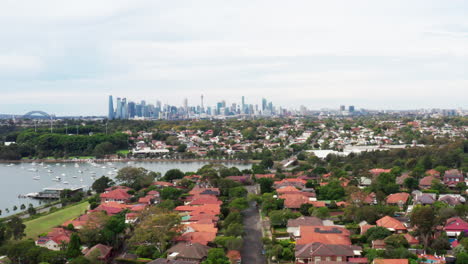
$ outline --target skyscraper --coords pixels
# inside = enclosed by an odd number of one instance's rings
[[[340,107],[340,111],[345,111],[345,107],[346,109],[345,105],[341,105]]]
[[[264,98],[262,98],[262,111],[265,111],[267,107],[267,100]]]
[[[128,117],[130,118],[134,118],[136,114],[136,104],[133,102],[129,102],[128,105]]]
[[[201,112],[204,113],[205,112],[204,109],[204,97],[202,93],[201,98]]]
[[[349,112],[354,112],[355,111],[355,107],[352,105],[350,105],[349,108]]]
[[[188,113],[188,100],[186,97],[183,102],[184,106],[184,109],[185,113]]]
[[[121,99],[122,98],[118,97],[116,102],[116,106],[115,117],[113,118],[117,119],[121,119],[122,118],[121,115],[121,107],[122,107],[121,103]]]
[[[246,97],[242,96],[241,109],[241,113],[244,114],[245,112],[245,98]]]
[[[113,99],[112,95],[109,95],[109,99],[108,112],[108,118],[109,120],[113,120],[114,118],[114,114]]]

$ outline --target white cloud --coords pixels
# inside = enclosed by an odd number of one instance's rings
[[[440,98],[441,104],[451,105],[461,97],[466,96],[466,73],[463,69],[468,68],[467,4],[461,1],[441,1],[429,0],[376,2],[371,0],[342,0],[318,1],[300,0],[287,3],[279,0],[256,0],[220,1],[216,0],[184,1],[150,1],[112,0],[71,2],[55,0],[25,3],[21,1],[8,0],[3,2],[0,11],[0,77],[0,92],[11,91],[9,103],[27,104],[38,86],[46,96],[36,95],[52,106],[56,100],[48,99],[60,96],[60,102],[74,104],[102,101],[102,105],[86,107],[100,113],[106,112],[105,97],[108,93],[138,99],[152,98],[179,104],[182,97],[189,97],[189,101],[196,101],[202,91],[212,103],[225,98],[238,101],[241,94],[250,98],[267,96],[277,104],[294,105],[295,101],[305,103],[319,99],[328,104],[332,98],[373,102],[375,98],[393,98],[392,107],[408,107],[407,101],[399,99]],[[86,94],[75,93],[77,89],[87,91]],[[0,113],[9,110],[0,106]]]
[[[35,73],[40,71],[44,67],[43,63],[39,57],[35,56],[22,55],[12,54],[0,54],[0,74],[23,73]]]

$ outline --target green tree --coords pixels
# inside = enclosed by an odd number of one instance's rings
[[[262,194],[267,193],[269,193],[273,191],[273,186],[274,180],[270,178],[260,178],[258,181],[258,182],[260,186],[260,190]]]
[[[345,191],[343,187],[341,185],[339,181],[335,180],[333,180],[328,183],[328,184],[324,186],[319,189],[319,199],[322,200],[342,200],[345,196]]]
[[[112,143],[108,142],[103,142],[96,145],[93,152],[96,157],[99,158],[103,158],[105,155],[114,153],[116,150],[116,148]]]
[[[242,211],[248,208],[248,202],[246,198],[242,197],[243,198],[237,198],[231,201],[228,206],[229,208],[229,209],[233,210],[233,209],[238,211]]]
[[[410,190],[414,190],[418,188],[419,184],[417,180],[414,178],[413,177],[409,177],[404,180],[404,186]]]
[[[178,200],[183,193],[183,190],[177,188],[171,187],[167,187],[160,190],[160,195],[163,200]]]
[[[185,144],[180,144],[177,148],[177,152],[182,153],[186,151],[187,147],[187,145]]]
[[[115,178],[120,182],[125,185],[136,190],[140,190],[141,188],[149,186],[153,181],[157,175],[156,173],[150,172],[143,168],[127,167],[120,169]]]
[[[430,244],[430,241],[433,236],[436,227],[439,223],[435,213],[432,207],[428,206],[418,206],[414,208],[412,213],[410,217],[411,224],[416,227],[416,231],[422,240],[424,248],[428,248]]]
[[[92,264],[90,260],[87,259],[87,258],[83,256],[80,256],[73,259],[74,260],[69,261],[69,264]]]
[[[386,245],[386,249],[389,250],[396,248],[403,247],[407,248],[409,246],[408,242],[404,236],[400,234],[394,234],[389,236],[384,240]]]
[[[387,228],[376,226],[378,227],[373,227],[367,230],[367,231],[365,234],[366,239],[368,243],[369,243],[374,240],[384,239],[392,234]]]
[[[225,253],[223,249],[219,248],[212,248],[210,250],[209,248],[207,259],[201,263],[204,264],[229,264],[231,263],[229,259],[227,258]]]
[[[103,193],[105,190],[106,189],[114,185],[114,182],[110,178],[105,176],[101,176],[101,177],[94,181],[94,182],[92,185],[92,189],[98,193]]]
[[[227,217],[226,217],[222,223],[223,226],[226,227],[234,223],[242,223],[242,214],[241,216],[240,212],[234,211],[230,213],[229,213]]]
[[[239,198],[246,197],[247,195],[247,191],[243,186],[239,186],[239,187],[230,188],[229,191],[229,198],[231,199],[235,198]]]
[[[19,216],[15,216],[11,218],[10,221],[6,224],[8,228],[12,235],[13,239],[18,240],[24,237],[25,235],[24,231],[26,227],[23,223],[21,218],[17,217]]]
[[[177,169],[171,169],[166,172],[164,176],[164,180],[169,181],[171,181],[177,179],[182,179],[185,175],[181,170]]]
[[[139,245],[143,243],[154,246],[159,254],[163,254],[166,250],[172,239],[179,235],[179,230],[181,230],[181,217],[176,213],[172,213],[156,209],[150,210],[146,214],[141,217],[142,221],[136,227],[132,236],[129,241],[132,245]]]
[[[11,233],[9,232],[8,227],[5,223],[0,221],[0,246],[11,237]]]
[[[388,195],[388,194],[395,193],[399,191],[399,187],[396,183],[395,181],[396,179],[394,175],[390,173],[382,173],[377,176],[377,177],[372,183],[371,188],[375,193],[380,192],[382,192]]]
[[[75,258],[81,255],[81,251],[80,246],[81,248],[81,242],[79,237],[76,233],[72,233],[71,238],[70,236],[70,241],[67,246],[66,253],[67,257],[70,258]]]
[[[274,161],[270,158],[267,158],[263,159],[260,163],[260,165],[264,167],[264,168],[271,169],[273,167],[274,163]]]
[[[328,208],[326,207],[319,207],[314,209],[311,215],[315,216],[319,218],[324,219],[330,216],[330,212]]]
[[[234,236],[232,237],[242,236],[244,232],[244,229],[242,224],[240,223],[232,223],[226,228],[225,232],[224,232],[226,236]]]
[[[456,264],[468,264],[468,253],[466,252],[462,252],[456,256]]]

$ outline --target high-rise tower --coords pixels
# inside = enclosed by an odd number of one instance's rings
[[[109,120],[113,120],[114,118],[114,114],[113,99],[112,95],[109,95],[108,110],[108,118]]]
[[[118,97],[116,103],[116,109],[114,118],[116,119],[120,119],[122,118],[121,115],[121,109],[122,105],[121,103],[121,99],[122,98]]]
[[[245,98],[246,97],[242,96],[241,107],[241,113],[244,114],[245,112]]]
[[[201,111],[203,114],[204,110],[204,97],[202,93],[201,98]]]

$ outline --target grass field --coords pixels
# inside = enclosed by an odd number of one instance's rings
[[[130,153],[130,151],[128,150],[120,150],[116,152],[117,154],[126,155]]]
[[[32,238],[34,239],[38,237],[38,235],[49,232],[52,228],[58,226],[62,224],[66,221],[73,219],[84,213],[84,211],[88,208],[89,204],[88,202],[84,202],[60,210],[33,220],[25,222],[26,228],[25,232],[26,234],[26,238]]]

